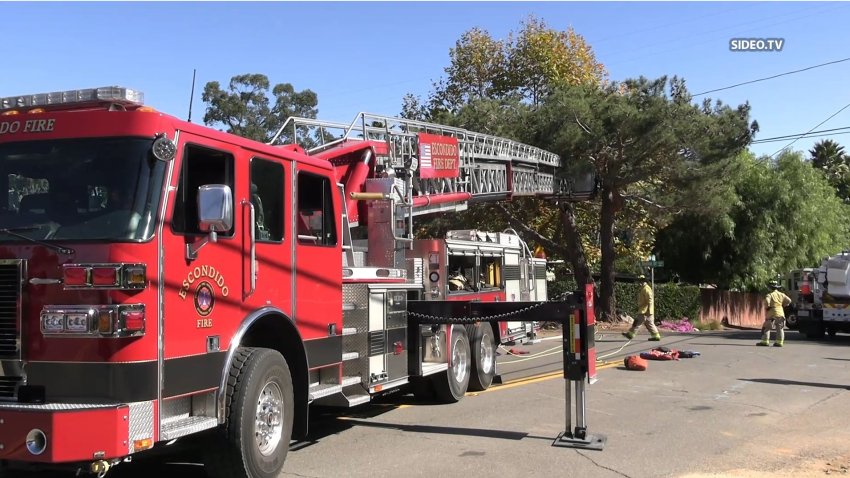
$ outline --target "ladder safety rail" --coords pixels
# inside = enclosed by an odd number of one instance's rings
[[[511,139],[438,124],[361,112],[349,123],[331,122],[309,118],[289,117],[268,144],[276,145],[299,144],[311,155],[318,154],[339,166],[335,148],[350,147],[356,141],[371,142],[376,151],[378,164],[390,172],[395,171],[408,177],[409,194],[415,207],[427,206],[412,214],[422,214],[437,211],[426,207],[435,204],[445,204],[438,210],[447,211],[445,203],[458,202],[456,210],[464,210],[468,201],[473,202],[508,199],[515,196],[556,196],[564,192],[563,181],[555,177],[561,162],[559,155]]]

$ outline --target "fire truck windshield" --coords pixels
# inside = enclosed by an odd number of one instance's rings
[[[24,239],[67,241],[138,241],[152,237],[166,163],[154,159],[150,154],[153,138],[93,138],[88,139],[52,140],[0,144],[0,180],[8,191],[5,201],[0,198],[0,229],[19,231],[19,234],[0,234],[0,242],[19,242]]]

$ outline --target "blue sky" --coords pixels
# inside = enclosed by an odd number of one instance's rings
[[[683,76],[693,94],[850,56],[850,3],[836,2],[624,2],[488,2],[250,3],[246,2],[62,3],[27,3],[0,3],[4,41],[0,43],[0,58],[4,58],[0,96],[119,84],[143,90],[149,105],[183,118],[187,115],[193,67],[197,69],[193,121],[200,122],[205,111],[199,95],[205,82],[215,80],[225,85],[234,74],[263,73],[274,83],[290,82],[298,90],[309,88],[318,93],[320,119],[348,122],[360,111],[398,115],[403,94],[410,92],[425,97],[448,63],[448,51],[463,32],[475,26],[488,30],[495,38],[505,38],[530,13],[542,18],[553,28],[564,29],[570,26],[586,38],[614,81],[637,76]],[[749,100],[763,138],[806,132],[850,102],[850,61],[712,94],[733,106]],[[784,37],[783,52],[729,52],[730,37]],[[849,107],[818,129],[850,126]],[[780,142],[752,146],[756,154],[771,154],[788,143]],[[807,151],[817,139],[798,140],[792,148]],[[836,135],[832,139],[850,146],[850,135]]]

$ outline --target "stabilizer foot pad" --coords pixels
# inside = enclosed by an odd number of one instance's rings
[[[603,435],[593,435],[589,434],[583,439],[575,438],[569,433],[564,432],[560,434],[552,444],[552,446],[558,447],[575,448],[603,451],[607,438]]]

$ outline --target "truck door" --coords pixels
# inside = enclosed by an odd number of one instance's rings
[[[172,176],[165,230],[163,234],[163,273],[160,278],[165,281],[162,348],[162,397],[166,398],[219,387],[229,336],[238,325],[242,316],[241,278],[242,264],[241,240],[242,208],[236,206],[237,197],[248,197],[236,182],[234,147],[181,132],[178,145],[181,158],[174,166],[179,168]],[[197,203],[198,187],[209,184],[225,184],[233,191],[233,225],[230,230],[218,233],[216,242],[208,242],[202,246],[208,235],[199,229]],[[190,259],[186,249],[196,250],[196,258]]]
[[[340,199],[330,171],[314,170],[304,165],[299,165],[299,170],[296,174],[296,193],[295,216],[296,239],[295,270],[296,295],[294,307],[294,316],[306,348],[310,369],[340,362],[342,353],[342,259],[339,228],[340,218]]]
[[[237,201],[243,210],[244,223],[242,236],[243,254],[242,280],[246,315],[262,307],[273,306],[293,318],[292,285],[292,249],[293,237],[284,229],[291,217],[292,191],[286,185],[289,178],[291,163],[287,161],[277,161],[254,155],[250,160],[249,172],[245,189],[248,193],[247,197]]]

